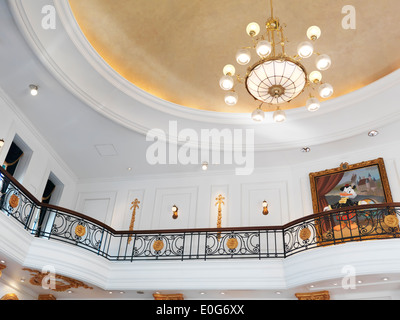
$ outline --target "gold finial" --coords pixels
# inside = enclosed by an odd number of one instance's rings
[[[136,209],[140,209],[139,208],[140,201],[136,198],[131,204],[132,204],[132,207],[129,209],[131,210],[133,209],[131,221],[129,229],[129,231],[133,231],[134,227],[135,218],[136,214]],[[132,239],[132,236],[130,235],[128,238],[128,243],[129,245]]]
[[[225,202],[222,200],[225,200],[225,196],[224,198],[221,194],[216,198],[217,201],[215,205],[216,207],[218,204],[218,215],[217,224],[217,228],[221,228],[222,224],[222,205],[225,205]],[[218,235],[218,241],[221,237],[221,235],[219,232]]]

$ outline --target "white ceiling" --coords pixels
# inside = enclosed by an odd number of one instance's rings
[[[344,153],[353,151],[355,146],[360,149],[371,146],[371,139],[367,137],[367,131],[378,128],[382,133],[373,142],[380,145],[398,140],[399,136],[395,123],[400,117],[395,99],[400,83],[400,73],[396,72],[369,86],[347,95],[325,102],[318,113],[310,114],[303,108],[288,111],[288,121],[280,125],[272,123],[270,113],[263,124],[255,125],[246,114],[228,114],[196,110],[173,104],[150,95],[128,83],[106,65],[91,49],[71,17],[67,0],[50,0],[57,9],[59,19],[56,30],[44,30],[39,23],[42,16],[40,8],[50,1],[38,0],[34,1],[22,0],[10,1],[12,14],[7,1],[3,0],[0,4],[0,66],[2,71],[0,86],[2,90],[48,142],[79,180],[133,177],[140,175],[185,172],[201,172],[200,165],[163,165],[151,166],[146,159],[146,151],[151,143],[146,141],[145,135],[150,129],[159,128],[168,133],[169,120],[177,121],[179,131],[190,127],[198,132],[202,129],[247,128],[255,130],[255,168],[290,165],[327,157],[339,150]],[[100,155],[96,146],[106,146],[115,150],[115,154],[104,156]],[[28,87],[32,83],[40,85],[39,95],[35,97],[29,96]],[[233,165],[210,166],[210,170],[234,170]],[[299,150],[306,146],[312,147],[312,153],[302,154]]]

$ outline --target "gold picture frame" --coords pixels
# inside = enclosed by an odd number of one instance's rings
[[[359,170],[374,169],[379,176],[378,180],[376,176],[371,178],[376,187],[373,192],[377,194],[381,197],[383,197],[383,201],[378,201],[381,203],[392,203],[393,201],[389,183],[383,158],[377,158],[379,159],[372,160],[350,165],[347,163],[343,163],[337,168],[325,170],[320,172],[310,173],[310,181],[312,198],[313,208],[313,212],[316,214],[324,211],[323,203],[320,199],[327,196],[320,193],[321,189],[318,182],[324,177],[331,177],[335,175],[342,175],[342,179],[337,178],[336,180],[340,180],[330,191],[334,190],[336,188],[341,184],[345,184],[345,181],[349,174],[356,175],[362,171]],[[356,180],[356,184],[361,181]],[[377,199],[377,195],[372,198]],[[326,204],[330,204],[328,199]],[[368,196],[368,188],[366,191]]]
[[[392,203],[393,200],[383,158],[376,159],[355,164],[342,163],[340,167],[326,170],[320,172],[310,173],[310,180],[314,215],[334,209],[345,208],[350,208],[354,206],[366,204],[377,204]],[[359,216],[354,223],[356,212],[352,210],[348,210],[343,213],[338,212],[329,218],[322,218],[316,223],[317,241],[320,245],[327,245],[334,244],[328,239],[340,239],[341,242],[363,237],[363,239],[376,238],[386,238],[391,236],[384,234],[376,234],[372,231],[368,233],[361,234],[358,229],[361,223],[364,230],[374,230],[369,219],[368,223]],[[350,199],[342,194],[347,194],[348,189],[354,193],[355,197]],[[385,228],[390,226],[385,222],[387,224],[380,224]],[[372,220],[373,214],[367,217]],[[369,215],[368,211],[363,211]]]

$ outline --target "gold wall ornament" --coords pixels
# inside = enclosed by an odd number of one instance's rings
[[[349,168],[349,163],[345,162],[340,164],[340,169],[343,170],[348,170]]]
[[[82,225],[78,225],[75,229],[75,234],[79,237],[83,237],[86,233],[86,228]]]
[[[228,239],[226,243],[227,247],[231,250],[233,250],[237,248],[239,244],[238,240],[235,238],[232,238]]]
[[[131,204],[132,204],[132,207],[129,209],[134,211],[132,213],[131,222],[129,227],[129,231],[133,231],[134,230],[134,226],[136,214],[136,209],[140,209],[139,208],[140,201],[136,198]],[[132,236],[131,234],[128,238],[128,243],[129,245],[132,240]]]
[[[51,289],[56,292],[64,292],[72,288],[78,289],[79,288],[89,289],[92,290],[93,288],[87,285],[81,281],[77,280],[67,277],[55,274],[54,276],[56,280],[55,283],[55,287]],[[29,272],[32,276],[29,283],[35,286],[42,286],[44,280],[45,282],[50,273],[43,273],[37,270],[28,269],[27,267],[22,270]]]
[[[175,205],[172,206],[172,210],[173,214],[172,217],[175,221],[179,216],[179,210],[177,206]]]
[[[2,270],[6,269],[6,265],[2,264],[0,264],[0,279],[2,275]]]
[[[225,200],[225,196],[224,198],[220,193],[216,199],[217,202],[216,202],[215,206],[218,206],[218,211],[217,224],[217,228],[221,228],[222,224],[222,205],[225,205],[225,202],[222,200]],[[218,233],[218,239],[219,241],[221,237],[221,233]]]
[[[164,294],[154,293],[153,296],[155,300],[164,300],[177,301],[184,300],[183,294]]]
[[[49,301],[56,300],[56,297],[51,294],[46,294],[48,295],[40,295],[38,296],[38,300],[43,301]]]
[[[387,215],[384,219],[385,224],[391,228],[395,228],[399,227],[399,219],[394,215]]]
[[[309,239],[311,235],[311,230],[310,232],[309,228],[303,228],[300,232],[299,236],[301,240],[305,241]]]
[[[162,240],[158,240],[156,241],[155,241],[153,245],[153,249],[156,251],[161,251],[164,247],[164,242]]]
[[[19,200],[20,200],[18,196],[14,194],[12,195],[11,196],[9,200],[9,204],[13,209],[17,208],[19,204]]]
[[[330,295],[329,291],[319,291],[321,292],[305,293],[296,293],[295,295],[298,299],[299,300],[330,300]]]
[[[263,203],[263,215],[268,215],[269,213],[269,208],[268,210],[269,204],[268,205],[267,201],[264,200]]]
[[[18,296],[16,294],[12,293],[13,294],[7,294],[3,296],[0,300],[9,301],[15,300],[19,300]]]

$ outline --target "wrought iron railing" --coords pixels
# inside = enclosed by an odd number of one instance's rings
[[[165,260],[220,259],[228,259],[253,258],[257,259],[284,258],[314,248],[354,241],[389,238],[396,238],[400,236],[399,227],[400,203],[392,203],[357,206],[346,210],[338,209],[313,215],[296,220],[283,226],[203,229],[135,231],[117,231],[104,224],[82,214],[63,208],[41,203],[36,199],[20,184],[4,170],[0,168],[0,210],[17,221],[34,236],[61,241],[90,251],[111,261]]]

